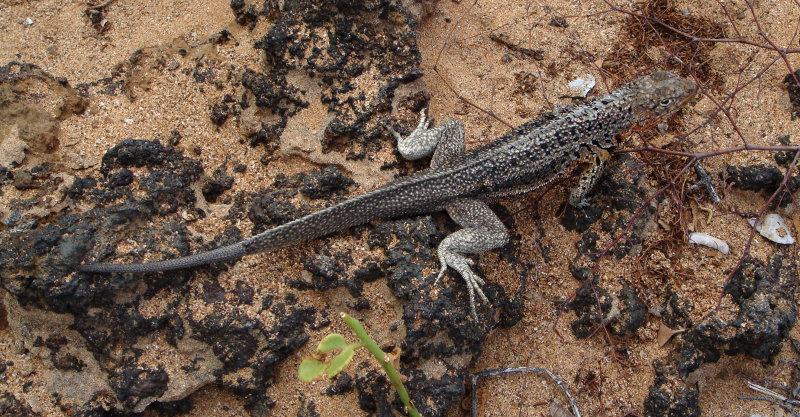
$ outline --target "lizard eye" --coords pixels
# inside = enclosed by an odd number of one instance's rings
[[[663,106],[667,106],[671,104],[673,99],[667,98],[660,100],[660,104]]]

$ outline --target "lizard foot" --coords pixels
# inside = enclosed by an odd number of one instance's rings
[[[390,132],[397,141],[397,148],[400,153],[405,159],[414,160],[422,158],[431,154],[436,148],[442,136],[441,128],[429,129],[430,122],[425,115],[426,109],[421,109],[419,117],[419,125],[405,138],[388,124],[384,122],[380,122],[386,130]]]
[[[425,113],[427,108],[423,108],[420,112],[420,119],[419,123],[417,127],[409,136],[422,133],[428,129],[430,123],[427,119]],[[387,123],[381,120],[380,124],[396,138],[399,144],[405,140],[400,133],[396,131],[393,127]]]
[[[477,322],[478,318],[476,310],[475,296],[476,292],[481,299],[487,304],[490,302],[480,287],[485,284],[485,281],[472,271],[470,267],[475,263],[472,260],[454,252],[440,248],[439,251],[439,257],[441,265],[440,271],[434,283],[435,286],[446,271],[448,266],[456,270],[465,281],[468,291],[470,306],[470,313]]]

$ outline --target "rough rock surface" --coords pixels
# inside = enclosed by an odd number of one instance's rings
[[[778,253],[768,265],[749,257],[744,261],[741,268],[733,276],[725,290],[728,296],[720,309],[707,315],[684,336],[685,341],[680,352],[679,372],[684,376],[697,369],[704,363],[717,361],[723,353],[729,355],[746,354],[760,360],[769,361],[777,354],[797,319],[797,307],[788,286],[797,280],[798,270],[797,262]]]

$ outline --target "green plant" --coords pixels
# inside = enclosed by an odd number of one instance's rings
[[[376,358],[383,368],[402,401],[409,415],[413,417],[422,417],[414,407],[397,371],[392,364],[389,355],[382,351],[366,332],[358,320],[344,313],[340,313],[342,318],[360,340],[349,345],[342,334],[330,334],[323,338],[317,348],[317,355],[304,359],[299,366],[298,373],[299,378],[305,382],[310,382],[326,374],[328,378],[332,378],[344,369],[352,359],[357,348],[365,347]],[[324,355],[336,350],[340,351],[329,361],[320,360]]]

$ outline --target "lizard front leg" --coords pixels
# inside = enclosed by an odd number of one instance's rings
[[[398,150],[405,159],[412,160],[420,159],[434,153],[431,163],[431,167],[436,167],[465,153],[465,141],[463,124],[459,120],[451,119],[432,128],[428,129],[429,123],[424,108],[420,113],[420,121],[417,127],[408,137],[404,138],[388,124],[382,124],[396,139]]]
[[[601,176],[604,168],[611,155],[609,151],[605,149],[597,147],[589,149],[585,149],[585,155],[580,159],[589,164],[582,172],[578,183],[574,188],[570,190],[568,201],[571,206],[578,208],[583,208],[589,205],[587,198],[588,193],[593,189]]]

